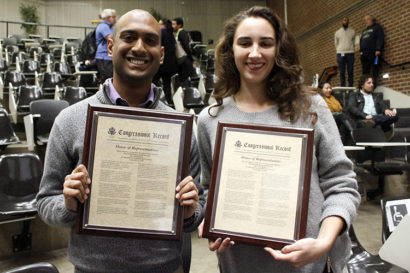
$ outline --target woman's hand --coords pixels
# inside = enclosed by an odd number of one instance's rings
[[[275,260],[280,261],[289,262],[293,267],[298,268],[315,261],[325,255],[330,249],[332,245],[330,241],[325,239],[320,239],[307,238],[300,240],[291,245],[285,247],[281,250],[273,250],[272,248],[266,247],[265,250],[272,255]]]
[[[219,238],[215,241],[208,239],[209,244],[209,248],[211,251],[215,251],[215,250],[219,253],[223,253],[236,243],[233,242],[235,241],[231,241],[229,237],[227,238],[225,238],[222,242],[222,238]]]
[[[231,241],[230,238],[225,238],[222,242],[222,238],[219,238],[215,241],[208,239],[209,247],[209,248],[211,251],[215,251],[215,249],[218,253],[222,253],[224,252],[228,249],[235,244],[234,241]],[[204,219],[198,227],[198,236],[201,237],[202,237],[203,230],[204,224]]]
[[[322,221],[320,231],[317,239],[307,238],[296,241],[294,244],[286,246],[281,250],[274,250],[266,246],[265,250],[273,256],[273,258],[279,261],[289,262],[293,267],[299,268],[305,265],[313,262],[325,255],[330,250],[345,224],[344,220],[338,216],[329,216]]]

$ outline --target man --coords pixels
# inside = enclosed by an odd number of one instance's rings
[[[168,19],[164,18],[158,21],[161,27],[161,44],[164,48],[164,60],[160,67],[158,72],[154,78],[154,82],[157,83],[161,78],[162,80],[164,93],[168,105],[172,107],[173,105],[173,101],[171,89],[171,78],[177,71],[177,61],[175,53],[176,43],[173,33],[172,22]]]
[[[115,29],[113,37],[108,40],[108,52],[113,58],[114,76],[103,84],[103,88],[94,95],[64,110],[56,119],[51,132],[47,149],[44,172],[37,198],[39,215],[47,223],[53,225],[71,227],[71,237],[68,252],[69,260],[74,264],[76,273],[87,272],[142,272],[146,273],[163,272],[182,272],[181,249],[182,243],[178,241],[156,240],[101,236],[78,235],[73,228],[77,215],[78,202],[82,203],[88,198],[90,181],[87,169],[81,164],[87,108],[89,104],[119,105],[173,111],[159,100],[162,90],[151,83],[164,57],[164,51],[161,45],[160,28],[157,21],[146,11],[133,10],[121,17]],[[202,188],[198,181],[200,174],[198,148],[193,135],[190,158],[190,176],[183,179],[176,188],[176,197],[184,208],[184,232],[193,232],[203,219],[203,207],[205,202]]]
[[[340,85],[344,87],[345,85],[345,71],[347,66],[348,76],[348,81],[349,87],[353,87],[354,63],[354,53],[355,35],[355,31],[349,27],[349,21],[348,17],[344,17],[342,21],[342,27],[336,31],[335,36],[335,46],[337,54],[337,61],[339,65],[340,81]]]
[[[372,74],[374,81],[374,85],[377,86],[378,73],[380,64],[380,59],[382,51],[384,44],[384,33],[382,28],[379,24],[375,23],[375,18],[369,14],[365,16],[366,29],[364,29],[361,35],[360,42],[360,57],[362,65],[362,74]]]
[[[374,80],[372,76],[368,75],[364,75],[360,78],[358,86],[359,91],[352,93],[349,97],[348,109],[353,119],[357,121],[357,126],[360,127],[367,126],[369,124],[376,127],[382,128],[385,132],[390,130],[390,125],[398,120],[399,117],[396,114],[396,112],[389,109],[385,109],[382,99],[374,94]]]
[[[183,28],[184,23],[182,18],[178,17],[172,20],[172,26],[175,33],[175,39],[180,42],[180,43],[187,55],[187,57],[183,63],[178,65],[178,71],[180,82],[183,87],[189,87],[190,85],[188,77],[194,75],[196,73],[193,67],[193,59],[189,44],[190,39],[188,34]]]
[[[104,9],[100,17],[104,20],[96,27],[96,39],[97,49],[95,57],[98,72],[99,72],[101,83],[104,83],[106,79],[113,77],[113,71],[112,58],[108,55],[107,42],[112,36],[114,30],[113,26],[115,25],[116,21],[116,17],[115,10],[111,9]]]

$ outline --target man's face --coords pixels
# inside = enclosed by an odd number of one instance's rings
[[[164,51],[161,45],[160,29],[157,21],[147,12],[135,10],[128,13],[121,18],[116,27],[115,36],[107,42],[109,54],[112,58],[114,71],[114,76],[123,80],[134,82],[149,81],[151,82],[159,67],[163,60]]]
[[[342,25],[347,28],[349,24],[349,19],[346,17],[344,17],[342,21]]]
[[[368,78],[363,85],[362,88],[363,91],[368,94],[372,93],[374,91],[374,87],[373,78]]]
[[[112,25],[115,25],[116,21],[116,14],[114,13],[113,12],[112,16],[106,17],[105,20],[106,21]]]
[[[177,22],[173,20],[172,23],[172,27],[175,33],[176,32],[177,32],[180,27],[177,23]]]
[[[369,27],[373,25],[373,21],[371,17],[369,16],[365,16],[365,23],[367,27]]]

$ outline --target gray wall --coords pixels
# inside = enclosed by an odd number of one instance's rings
[[[132,9],[138,8],[148,10],[153,8],[162,15],[171,19],[180,16],[185,18],[185,30],[198,30],[202,31],[204,43],[211,39],[216,43],[221,33],[224,21],[242,9],[255,5],[266,5],[266,0],[92,0],[88,1],[72,0],[65,1],[59,0],[26,0],[25,3],[30,2],[39,4],[41,23],[63,25],[86,26],[92,26],[91,21],[97,19],[100,12],[105,8],[112,8],[117,10],[117,17]],[[2,7],[0,14],[2,20],[21,20],[18,9],[19,4],[23,0],[0,0]],[[63,36],[74,36],[83,38],[84,34],[84,30],[75,30],[56,28],[50,28],[50,35]],[[5,36],[5,27],[0,25],[0,38]],[[19,32],[23,32],[16,26],[12,31]],[[45,34],[44,28],[40,33]]]
[[[22,20],[21,15],[20,17],[19,7],[21,3],[28,4],[34,4],[38,6],[38,9],[41,23],[45,22],[45,0],[0,0],[0,20],[5,21],[16,21],[21,22]],[[12,34],[16,33],[17,34],[24,34],[24,30],[19,25],[15,24],[9,24],[9,33]],[[6,37],[6,23],[0,23],[0,38]],[[40,28],[40,34],[43,34]]]

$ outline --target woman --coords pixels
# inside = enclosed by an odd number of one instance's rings
[[[303,84],[302,70],[298,62],[295,42],[282,22],[270,9],[263,7],[253,7],[236,15],[226,23],[223,36],[216,48],[216,72],[218,79],[215,85],[214,96],[218,103],[201,112],[198,122],[198,138],[201,158],[202,182],[205,187],[209,186],[215,138],[218,121],[263,124],[288,127],[311,128],[315,130],[307,230],[307,238],[285,247],[281,251],[244,244],[233,243],[228,237],[209,242],[210,250],[217,250],[221,272],[257,273],[262,272],[305,272],[320,273],[325,269],[326,259],[329,254],[334,273],[340,273],[347,261],[350,251],[350,242],[347,231],[355,216],[360,197],[357,191],[357,184],[351,161],[346,158],[340,139],[332,137],[337,133],[337,128],[329,111],[321,98],[312,94]]]
[[[332,93],[332,87],[329,82],[325,82],[322,87],[321,91],[321,95],[322,95],[327,105],[333,116],[339,130],[341,136],[342,142],[345,146],[347,144],[350,136],[352,136],[352,127],[343,111],[343,108],[339,100],[335,98]]]

